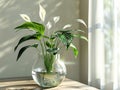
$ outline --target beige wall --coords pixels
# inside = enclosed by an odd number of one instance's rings
[[[61,27],[66,24],[70,23],[74,24],[76,23],[73,23],[76,18],[79,18],[79,12],[81,16],[87,23],[87,16],[84,17],[84,14],[86,14],[86,9],[83,9],[84,7],[84,2],[86,5],[86,0],[82,0],[84,1],[79,0],[1,0],[0,3],[0,46],[0,78],[19,77],[30,76],[31,74],[31,69],[32,63],[36,60],[35,49],[30,49],[25,52],[22,56],[20,61],[16,62],[16,58],[18,51],[16,52],[13,51],[14,48],[20,38],[20,37],[29,32],[23,31],[19,33],[17,32],[15,32],[14,27],[15,27],[24,21],[20,18],[19,14],[28,14],[33,21],[37,21],[40,22],[40,20],[38,14],[38,2],[41,1],[42,5],[46,8],[47,12],[47,20],[51,20],[53,16],[60,16],[61,18],[60,22],[53,28],[53,30]],[[65,53],[64,51],[63,53],[64,57],[68,72],[67,77],[75,80],[82,81],[86,80],[86,72],[84,72],[84,69],[87,70],[87,67],[84,68],[84,66],[85,65],[81,64],[87,61],[87,55],[86,57],[87,49],[86,43],[82,42],[84,43],[80,45],[78,41],[77,43],[77,47],[81,46],[80,49],[80,57],[76,60],[70,52]],[[79,26],[77,24],[73,26],[75,27],[75,28]],[[81,10],[81,12],[79,9],[79,5]],[[80,4],[80,1],[81,1],[81,6]],[[85,43],[85,47],[84,45]]]
[[[86,42],[81,40],[80,43],[80,82],[85,83],[87,84],[88,82],[88,43],[90,42]],[[80,18],[83,19],[86,23],[88,26],[88,5],[89,1],[88,3],[89,0],[80,0]],[[85,36],[88,37],[88,28],[86,28],[82,26],[81,26],[85,31],[86,29],[86,32]]]

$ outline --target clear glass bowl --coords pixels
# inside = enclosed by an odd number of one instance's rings
[[[66,69],[65,65],[60,59],[60,55],[58,54],[53,57],[55,57],[53,61],[54,61],[52,65],[52,70],[51,68],[50,72],[47,72],[44,62],[44,57],[43,59],[42,55],[39,55],[39,56],[38,60],[36,60],[32,68],[32,75],[33,79],[40,87],[45,88],[49,88],[57,86],[64,80],[66,73]]]

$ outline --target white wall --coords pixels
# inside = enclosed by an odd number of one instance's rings
[[[26,35],[24,34],[30,33],[25,31],[19,32],[15,32],[14,28],[18,25],[22,23],[23,21],[19,15],[20,14],[25,14],[29,15],[32,20],[40,22],[40,20],[38,14],[39,9],[38,7],[38,3],[41,2],[41,3],[45,8],[47,11],[47,20],[51,20],[53,16],[60,16],[61,18],[60,22],[53,28],[53,30],[64,26],[63,25],[70,23],[75,24],[73,23],[76,18],[79,18],[79,1],[81,0],[0,0],[0,78],[22,77],[27,76],[31,76],[31,68],[33,63],[36,58],[35,51],[35,49],[30,49],[25,52],[22,56],[20,60],[21,61],[16,62],[16,59],[18,51],[14,52],[14,48],[21,36]],[[67,77],[76,80],[80,81],[80,66],[79,59],[77,60],[73,60],[75,59],[72,54],[68,52],[68,53],[63,52],[64,57],[66,60],[67,71],[68,71]],[[76,27],[78,27],[78,25],[73,26]],[[79,42],[78,45],[79,47]]]

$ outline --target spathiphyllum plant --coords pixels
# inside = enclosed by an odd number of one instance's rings
[[[86,37],[85,37],[80,33],[83,33],[83,31],[79,29],[75,30],[71,29],[67,29],[68,27],[70,28],[71,26],[70,24],[66,24],[62,29],[56,30],[53,32],[51,30],[52,34],[48,36],[49,35],[45,35],[46,29],[47,28],[45,24],[44,23],[40,23],[32,21],[31,20],[26,14],[21,14],[21,16],[25,21],[24,23],[20,25],[15,28],[16,29],[19,31],[24,30],[30,30],[31,32],[31,34],[29,35],[27,35],[21,38],[15,48],[15,51],[18,47],[18,46],[24,42],[31,40],[35,40],[40,43],[33,43],[35,44],[25,46],[20,49],[17,57],[17,61],[18,61],[25,50],[31,47],[33,47],[37,49],[39,54],[41,51],[42,53],[42,55],[44,59],[44,62],[47,74],[48,73],[50,73],[52,69],[52,64],[53,66],[54,59],[53,59],[56,54],[58,54],[61,49],[62,48],[66,48],[67,51],[70,48],[72,48],[74,56],[76,57],[78,55],[78,51],[76,47],[73,42],[73,41],[75,38],[79,38],[82,39],[87,40]],[[41,21],[44,22],[46,14],[46,12],[44,8],[40,5],[40,9],[39,14]],[[86,25],[82,19],[77,19],[76,21],[80,22],[81,23],[86,26]],[[59,21],[59,17],[57,17],[52,20],[56,23]],[[40,46],[40,47],[37,46],[41,45]]]

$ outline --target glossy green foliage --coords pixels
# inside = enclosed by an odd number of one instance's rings
[[[45,28],[44,25],[34,22],[26,22],[21,25],[15,28],[16,29],[22,30],[27,29],[35,31],[40,34],[43,35],[44,35]]]
[[[68,49],[73,39],[73,36],[71,32],[69,31],[71,30],[64,30],[66,31],[60,30],[62,31],[58,31],[57,30],[56,35],[59,39],[66,47]]]
[[[28,35],[21,38],[18,43],[14,49],[14,51],[17,49],[20,44],[24,42],[32,39],[35,40],[35,39],[38,40],[39,40],[39,39],[41,35],[39,34],[34,34],[32,35]]]
[[[15,29],[24,30],[24,29],[31,30],[34,32],[35,30],[35,34],[25,36],[20,39],[18,43],[14,49],[15,51],[17,49],[20,44],[26,41],[34,39],[35,40],[40,40],[41,38],[42,37],[43,37],[45,29],[44,25],[34,22],[26,22],[21,25],[15,28]],[[29,47],[33,47],[37,48],[36,45],[36,44],[32,45],[29,45],[22,48],[21,48],[17,57],[17,61],[18,60],[24,51]]]
[[[28,45],[21,48],[19,52],[17,58],[17,62],[19,58],[20,58],[24,51],[30,47],[32,47],[37,48],[38,46],[38,44],[34,44],[32,45]]]
[[[21,25],[16,27],[17,31],[25,30],[29,30],[33,32],[29,35],[23,36],[19,41],[17,45],[15,46],[14,51],[16,51],[19,46],[20,45],[25,42],[31,40],[37,40],[39,44],[35,44],[25,46],[20,49],[17,57],[17,62],[25,50],[29,48],[30,47],[32,47],[37,48],[38,52],[41,53],[41,51],[44,58],[44,64],[48,73],[50,73],[52,71],[54,59],[56,54],[58,54],[60,50],[62,50],[61,48],[65,47],[67,51],[70,48],[72,48],[73,52],[75,57],[77,57],[78,53],[78,50],[74,44],[73,40],[75,39],[73,38],[77,38],[82,39],[87,41],[87,38],[82,35],[81,36],[81,32],[85,32],[79,29],[77,30],[70,30],[66,29],[69,28],[73,25],[69,24],[66,24],[63,28],[62,30],[58,30],[58,31],[52,33],[51,35],[47,36],[45,34],[45,25],[40,23],[34,22],[31,21],[29,17],[30,16],[24,15],[26,14],[21,14],[21,16],[26,22]],[[45,20],[46,12],[44,8],[40,5],[40,10],[39,14],[40,18],[41,19],[43,23],[45,23],[44,20]],[[60,17],[53,17],[53,22],[57,23],[59,21]],[[81,23],[85,26],[86,26],[85,22],[81,19],[77,19],[78,24],[79,23]],[[40,45],[40,49],[39,47],[38,49],[38,45]],[[50,22],[49,22],[50,24],[52,23]],[[78,34],[75,34],[76,33]]]
[[[44,58],[44,62],[47,72],[50,73],[53,68],[53,66],[52,66],[54,62],[55,58],[55,56],[53,54],[49,53],[45,55]]]

